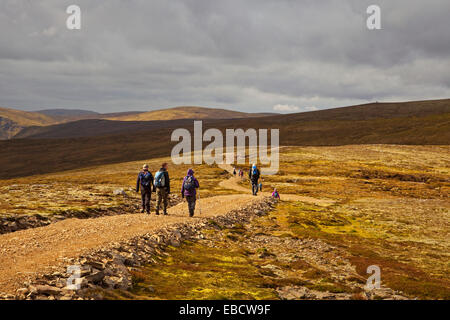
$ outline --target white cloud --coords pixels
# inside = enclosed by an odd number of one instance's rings
[[[282,104],[278,104],[273,107],[274,112],[275,111],[288,112],[292,112],[300,110],[301,109],[297,106],[293,105]]]

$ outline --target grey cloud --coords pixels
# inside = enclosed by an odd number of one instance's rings
[[[327,0],[323,1],[265,0],[183,0],[159,1],[129,0],[76,1],[82,10],[82,31],[70,31],[65,28],[66,9],[73,1],[50,0],[46,1],[4,0],[0,4],[0,106],[30,110],[45,108],[87,108],[99,111],[145,110],[178,105],[200,105],[231,108],[246,111],[271,111],[275,105],[294,105],[304,110],[386,100],[405,100],[450,97],[450,41],[448,16],[450,4],[447,0],[376,0]],[[383,30],[370,32],[365,27],[366,7],[374,3],[381,5]]]

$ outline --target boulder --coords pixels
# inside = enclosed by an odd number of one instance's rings
[[[121,195],[126,196],[127,194],[123,188],[120,188],[113,191],[114,196],[115,195]]]
[[[99,283],[105,276],[104,272],[102,271],[97,271],[85,277],[85,278],[87,281],[95,284],[95,283]]]
[[[87,262],[87,264],[96,269],[100,270],[104,270],[105,268],[105,264],[103,262],[95,261],[91,261]]]
[[[47,285],[36,285],[35,287],[38,295],[46,294],[47,295],[58,295],[62,293],[62,289],[55,287]]]

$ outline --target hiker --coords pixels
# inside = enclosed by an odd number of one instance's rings
[[[274,190],[271,196],[274,198],[279,199],[280,201],[280,196],[276,188],[274,188]]]
[[[249,172],[249,178],[251,182],[252,186],[252,192],[256,197],[258,190],[258,181],[260,177],[260,172],[256,165],[257,164],[253,164]]]
[[[156,215],[159,215],[159,211],[162,201],[163,205],[163,215],[167,215],[168,196],[170,193],[170,180],[169,175],[167,170],[168,168],[168,163],[163,163],[160,169],[155,175],[154,181],[154,185],[156,188],[157,198],[156,211]]]
[[[262,191],[262,183],[259,183],[259,191],[263,192]]]
[[[244,172],[241,168],[240,171],[240,175],[241,179],[243,179],[244,173]]]
[[[190,217],[193,217],[195,209],[196,199],[196,189],[199,188],[199,184],[198,180],[194,177],[194,172],[191,168],[187,171],[187,175],[184,179],[182,184],[181,195],[183,199],[185,196],[188,204],[189,214]]]
[[[236,168],[233,168],[233,175],[236,176]]]
[[[136,185],[136,192],[137,192],[141,191],[142,207],[141,213],[147,212],[147,214],[150,214],[150,204],[153,182],[154,179],[153,176],[149,171],[149,167],[146,163],[145,165],[144,163],[142,171],[138,174]]]

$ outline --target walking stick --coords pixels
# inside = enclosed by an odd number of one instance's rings
[[[198,201],[199,201],[198,205],[200,216],[202,213],[201,212],[200,197],[200,192],[198,189]]]

